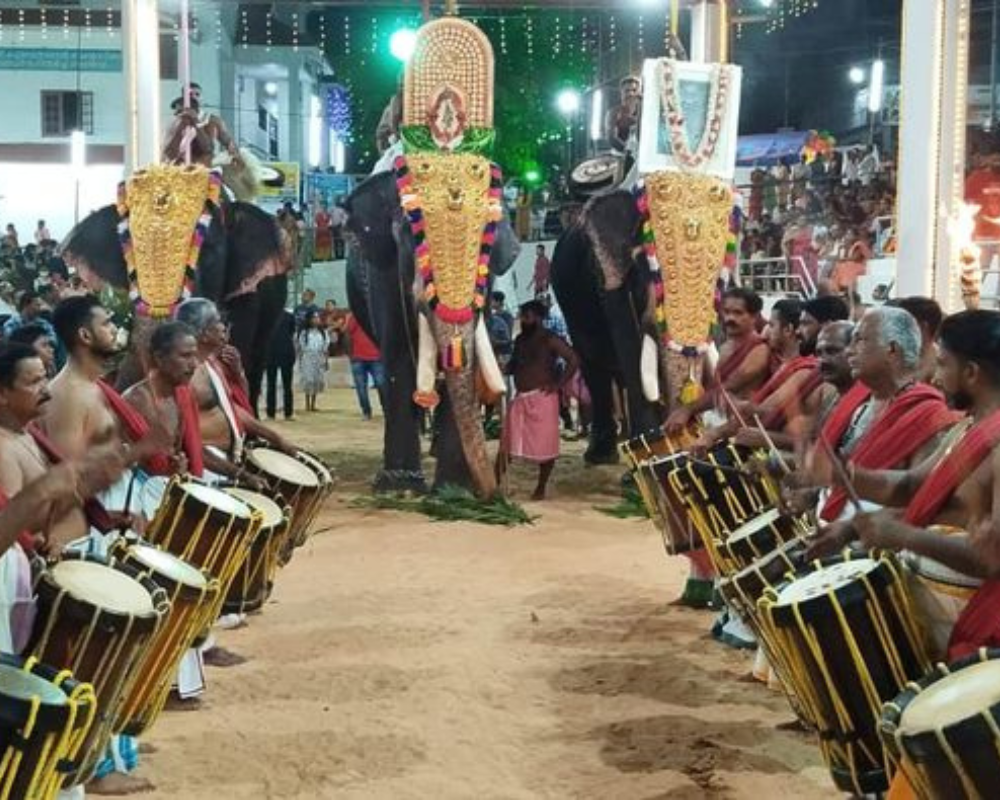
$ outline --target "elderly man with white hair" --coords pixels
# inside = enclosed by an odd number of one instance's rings
[[[228,343],[228,329],[219,310],[213,302],[202,298],[194,298],[181,303],[175,313],[175,319],[188,325],[195,333],[200,364],[191,382],[199,412],[199,422],[203,441],[206,447],[206,466],[210,471],[233,478],[244,477],[241,465],[244,441],[247,436],[254,436],[264,440],[282,451],[293,454],[297,449],[278,433],[260,422],[236,401],[235,392],[219,360],[220,354]],[[219,454],[212,454],[211,448],[218,448]]]
[[[848,355],[855,384],[831,411],[819,434],[846,464],[848,474],[856,468],[873,470],[906,469],[930,456],[960,417],[949,410],[942,394],[935,388],[916,379],[921,363],[922,340],[920,328],[915,318],[902,308],[884,307],[869,308],[855,329]],[[822,496],[818,510],[820,521],[826,525],[812,542],[811,555],[818,557],[838,550],[849,542],[853,533],[847,521],[855,512],[843,488],[838,487]],[[815,486],[834,484],[832,466],[819,446],[810,473]],[[874,506],[865,503],[865,510],[874,510]]]

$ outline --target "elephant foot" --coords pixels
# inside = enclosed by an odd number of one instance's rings
[[[376,493],[386,493],[409,492],[417,494],[424,494],[428,493],[428,487],[423,473],[419,470],[404,470],[400,469],[392,470],[382,469],[376,476],[373,482],[373,488]]]
[[[584,454],[584,460],[587,465],[615,465],[619,463],[620,459],[620,455],[616,445],[614,443],[602,445],[596,445],[592,442]]]

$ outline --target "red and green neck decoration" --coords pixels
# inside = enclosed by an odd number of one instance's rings
[[[160,166],[143,171],[139,176],[119,185],[117,207],[119,219],[117,234],[127,269],[130,300],[138,317],[169,318],[180,303],[194,296],[201,249],[221,200],[223,182],[220,175],[212,170],[196,175],[197,170],[173,166]],[[142,230],[134,230],[134,216],[138,216]],[[191,217],[195,217],[192,230]]]

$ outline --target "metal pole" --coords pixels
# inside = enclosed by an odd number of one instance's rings
[[[997,82],[997,73],[998,29],[998,10],[1000,10],[1000,0],[993,0],[992,4],[991,25],[990,64],[990,100],[988,126],[991,131],[995,127],[997,116],[997,100],[996,96]]]

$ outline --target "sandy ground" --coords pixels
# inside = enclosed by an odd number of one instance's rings
[[[350,499],[365,491],[380,451],[380,424],[360,422],[346,389],[322,397],[333,408],[282,426],[304,446],[329,454],[343,481],[321,519],[322,529],[280,574],[273,599],[246,629],[222,634],[222,643],[252,659],[240,668],[211,669],[204,711],[165,713],[147,739],[158,751],[144,759],[142,771],[159,789],[147,797],[219,800],[254,798],[819,798],[836,796],[810,738],[774,728],[792,717],[783,698],[745,680],[750,658],[708,640],[709,615],[667,605],[678,593],[686,569],[682,559],[666,559],[658,536],[648,522],[609,518],[593,506],[612,503],[619,469],[584,470],[579,464],[580,445],[572,444],[557,469],[553,500],[526,506],[540,517],[535,525],[512,530],[467,524],[435,524],[415,515],[350,508]],[[527,497],[531,474],[522,468],[513,481],[518,497]]]

